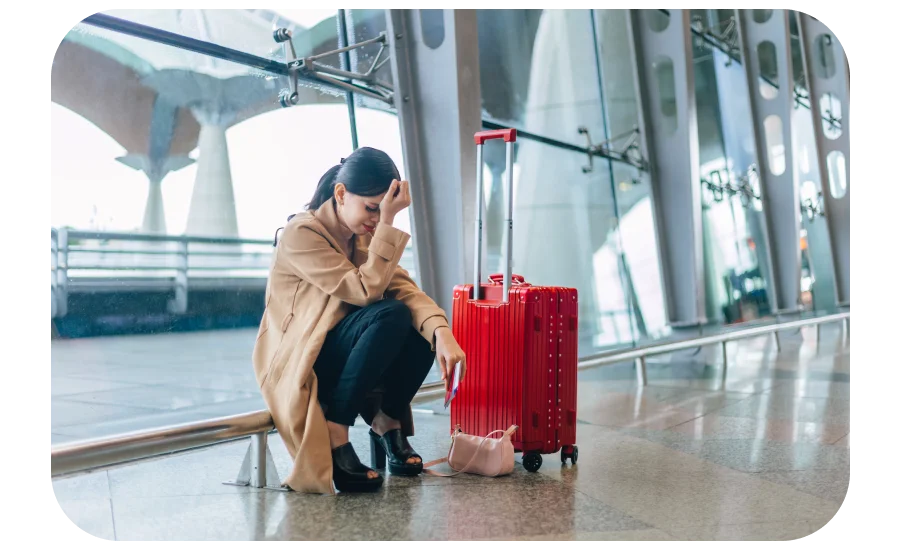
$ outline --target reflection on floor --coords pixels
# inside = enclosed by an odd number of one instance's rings
[[[512,476],[495,479],[474,476],[401,478],[388,475],[382,492],[370,495],[317,496],[238,488],[220,484],[237,473],[247,443],[243,442],[55,481],[53,485],[63,511],[77,526],[98,537],[123,540],[421,539],[668,540],[796,539],[817,531],[837,513],[849,484],[849,343],[838,325],[822,327],[822,343],[816,342],[814,329],[782,336],[783,350],[778,354],[771,336],[730,345],[728,378],[720,387],[721,361],[718,348],[652,360],[648,366],[649,386],[636,386],[633,367],[625,365],[583,371],[579,381],[578,425],[579,463],[562,467],[557,456],[547,456],[539,473],[528,473],[518,463]],[[411,441],[427,460],[447,452],[449,422],[439,403],[416,415],[417,435]],[[287,472],[291,461],[277,435],[271,445],[280,474]],[[369,457],[366,430],[360,421],[350,436],[361,457]]]

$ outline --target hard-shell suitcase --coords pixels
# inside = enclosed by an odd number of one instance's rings
[[[460,427],[463,432],[480,435],[515,424],[519,426],[512,439],[515,450],[523,453],[523,466],[532,473],[540,468],[543,454],[561,453],[562,462],[577,462],[576,427],[578,302],[576,289],[572,288],[529,285],[520,275],[511,274],[512,228],[512,162],[516,130],[481,131],[475,135],[478,162],[477,177],[477,226],[474,284],[457,285],[454,289],[452,324],[453,334],[466,354],[467,372],[451,405],[451,425]],[[483,227],[483,145],[485,141],[503,138],[507,145],[506,198],[506,236],[503,252],[503,274],[490,275],[488,282],[481,282],[481,256]]]

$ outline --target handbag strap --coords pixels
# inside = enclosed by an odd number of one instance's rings
[[[463,468],[451,474],[447,474],[435,471],[430,469],[431,467],[445,462],[449,462],[449,455],[423,464],[423,472],[439,477],[453,477],[461,473],[466,472],[469,467],[473,462],[486,441],[495,433],[502,432],[506,435],[510,435],[518,429],[518,426],[513,425],[506,430],[497,429],[491,432],[485,436],[483,436],[476,449],[469,461]]]

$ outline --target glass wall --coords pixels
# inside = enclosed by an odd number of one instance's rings
[[[770,276],[767,261],[767,241],[754,159],[753,122],[749,112],[749,97],[743,68],[725,53],[698,40],[693,49],[699,139],[705,276],[707,285],[707,316],[710,322],[728,324],[753,321],[768,316],[771,311],[767,289]],[[693,16],[709,28],[724,29],[734,13],[727,10],[693,10]],[[728,189],[743,189],[736,193]]]
[[[648,174],[625,163],[607,161],[606,166],[610,170],[618,215],[616,242],[620,242],[620,276],[632,313],[636,339],[657,339],[667,336],[670,331],[667,323],[658,245],[651,196],[651,182]],[[639,143],[633,130],[639,127],[639,108],[635,86],[632,44],[627,31],[627,10],[617,9],[593,10],[600,70],[600,79],[606,129],[603,138],[611,141],[614,147],[621,151],[631,143]],[[646,153],[631,151],[643,157]]]
[[[360,145],[386,150],[403,170],[402,146],[396,113],[385,103],[356,94],[350,111],[344,91],[301,81],[299,106],[282,110],[277,100],[288,79],[229,61],[81,23],[64,38],[54,60],[52,82],[52,166],[51,245],[57,313],[54,319],[52,429],[55,443],[263,408],[249,362],[257,327],[275,230],[306,205],[321,174],[351,151],[354,131]],[[583,355],[669,336],[649,175],[630,163],[590,154],[587,139],[620,153],[634,143],[639,111],[626,10],[481,10],[477,11],[484,127],[511,126],[520,130],[513,170],[515,232],[513,270],[535,284],[576,286],[580,294],[580,351]],[[704,258],[710,323],[728,325],[766,317],[770,312],[767,242],[756,174],[747,82],[739,60],[696,42],[694,53],[703,201]],[[271,60],[286,61],[272,29],[288,27],[298,56],[332,50],[339,42],[338,10],[115,10],[109,15]],[[833,275],[824,219],[804,217],[803,289],[812,309],[834,310]],[[501,272],[505,162],[504,146],[493,141],[485,149],[487,272]],[[810,206],[824,187],[815,160],[810,111],[799,100],[793,123],[794,168]],[[345,10],[349,42],[371,39],[387,29],[384,10]],[[390,64],[375,44],[350,53],[350,69],[362,72],[379,63],[377,77],[391,83]],[[694,16],[721,29],[733,10],[696,10]],[[400,262],[416,279],[418,271],[411,243]],[[839,132],[840,109],[829,103],[828,132]],[[412,234],[409,211],[395,220],[400,228]],[[181,237],[231,238],[226,244]],[[627,151],[636,158],[646,155],[638,146]]]
[[[264,409],[250,361],[260,317],[274,233],[293,214],[303,211],[323,173],[352,151],[351,128],[356,128],[361,144],[383,149],[403,167],[397,118],[374,100],[360,105],[352,122],[343,91],[301,82],[299,105],[285,110],[278,103],[279,92],[288,87],[287,77],[81,22],[65,36],[54,59],[51,89],[52,148],[51,241],[55,281],[65,281],[64,309],[57,307],[52,344],[52,440],[53,444]],[[104,14],[265,58],[284,61],[281,46],[272,39],[273,27],[290,28],[298,55],[335,49],[337,42],[337,10],[115,10]],[[416,276],[411,246],[401,262]],[[408,213],[396,220],[400,228],[411,232]],[[229,238],[228,244],[210,243],[202,238]],[[62,297],[63,284],[53,290]]]
[[[638,249],[647,244],[646,233],[654,234],[646,184],[641,182],[642,174],[631,166],[599,157],[589,160],[583,127],[594,143],[604,142],[622,128],[633,129],[637,115],[610,107],[604,99],[606,80],[601,78],[601,65],[613,57],[602,59],[604,39],[599,40],[592,10],[479,10],[478,15],[482,105],[486,122],[520,129],[514,172],[514,270],[532,283],[577,287],[580,294],[580,354],[586,354],[611,347],[632,346],[640,338],[664,331],[663,302],[655,253]],[[500,185],[505,169],[504,148],[499,144],[489,144],[484,153],[486,165],[488,270],[499,271],[502,246],[504,193]],[[634,102],[634,92],[624,92],[623,100]]]

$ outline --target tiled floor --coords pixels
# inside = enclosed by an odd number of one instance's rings
[[[52,482],[62,509],[82,529],[101,538],[125,540],[422,539],[578,540],[788,540],[814,533],[836,514],[849,485],[849,345],[838,325],[823,327],[821,344],[815,341],[815,329],[782,338],[783,352],[777,353],[770,337],[730,345],[728,377],[722,386],[720,349],[711,348],[699,354],[654,359],[648,366],[649,386],[637,386],[632,365],[623,365],[582,371],[579,382],[578,465],[561,466],[558,456],[546,456],[539,473],[527,473],[519,463],[511,476],[494,479],[474,476],[401,478],[388,475],[383,490],[377,494],[325,496],[237,488],[220,483],[236,474],[247,445],[245,441]],[[129,394],[143,383],[123,376],[69,394],[64,383],[54,386],[55,395],[77,397],[54,403],[54,412],[85,403],[94,404],[88,417],[105,426],[115,421],[115,408],[158,407],[164,414],[179,410],[181,399],[203,404],[207,412],[223,402],[223,394],[234,402],[250,401],[239,387],[181,389],[169,398],[137,404]],[[416,414],[417,434],[411,441],[426,459],[444,455],[448,444],[449,420],[438,403],[429,405],[434,414]],[[291,461],[277,435],[270,440],[276,464],[283,476]],[[366,430],[362,423],[351,430],[351,440],[362,458],[369,457]],[[53,426],[62,435],[83,433],[59,422]],[[222,377],[243,375],[236,370]]]

